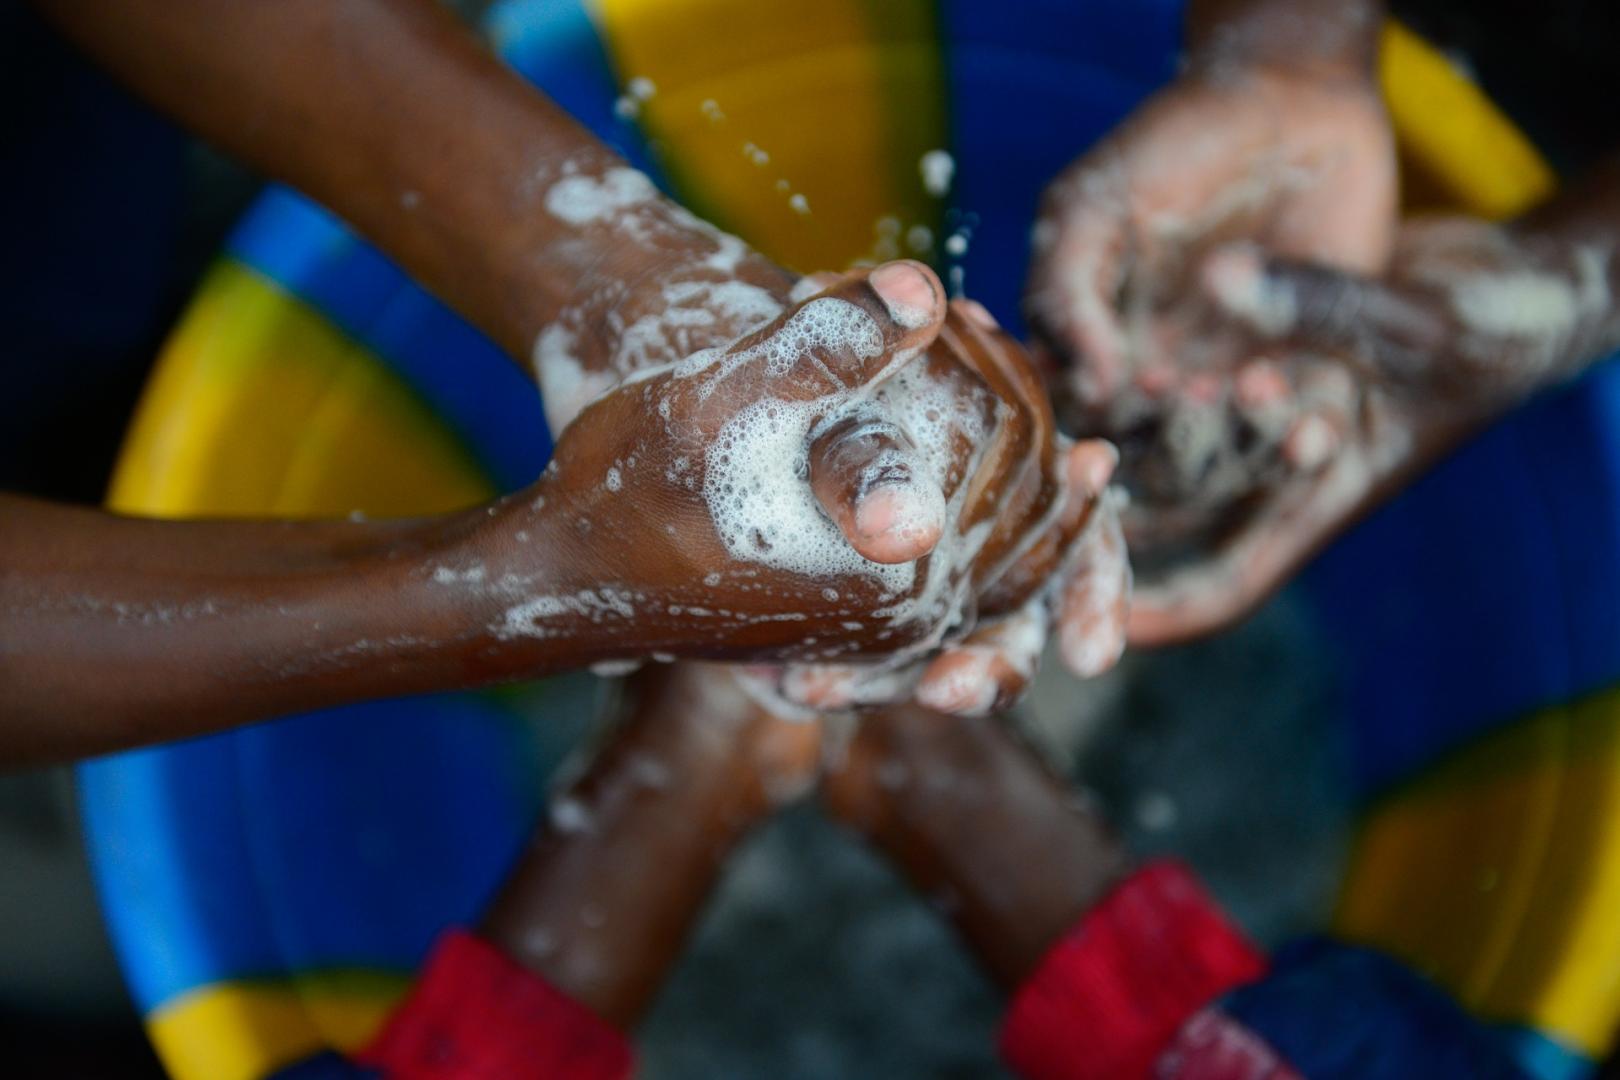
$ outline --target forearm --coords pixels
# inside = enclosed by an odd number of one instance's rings
[[[1006,989],[1020,985],[1060,936],[1119,880],[1128,868],[1128,856],[1100,814],[1053,775],[1031,752],[1000,727],[1005,718],[962,719],[905,706],[864,718],[842,768],[823,783],[824,798],[835,815],[861,832],[896,864],[919,892],[938,899],[987,971]]]
[[[581,619],[546,640],[501,638],[502,596],[461,584],[462,552],[481,515],[411,523],[159,522],[0,496],[0,766],[67,758],[207,732],[277,715],[385,696],[449,689],[587,663],[610,629]],[[548,591],[543,579],[556,578],[558,592],[573,586],[560,561],[533,569],[527,588]]]
[[[1386,5],[1383,0],[1189,0],[1186,37],[1189,56],[1195,68],[1216,72],[1237,68],[1262,68],[1306,71],[1333,77],[1370,75],[1377,55],[1378,38]]]
[[[499,341],[514,356],[527,362],[537,334],[562,308],[597,289],[636,275],[639,263],[668,253],[637,252],[604,221],[579,221],[555,212],[554,190],[569,175],[594,178],[623,165],[611,152],[498,60],[436,0],[279,0],[270,4],[222,0],[35,0],[67,33],[141,94],[217,145],[313,196],[352,223],[416,277]]]
[[[1547,318],[1548,309],[1535,307],[1531,299],[1519,299],[1515,308],[1508,298],[1529,294],[1507,293],[1496,309],[1511,315],[1520,309],[1527,318],[1543,317],[1545,341],[1531,352],[1547,354],[1541,383],[1564,381],[1620,347],[1620,241],[1620,156],[1617,152],[1569,184],[1557,197],[1511,224],[1507,233],[1522,245],[1529,263],[1548,275],[1543,286],[1566,291],[1568,319]],[[1468,305],[1457,304],[1466,329]],[[1512,275],[1501,275],[1499,281],[1512,281]],[[1528,276],[1521,287],[1536,284]]]
[[[748,762],[746,728],[757,709],[729,680],[688,664],[647,671],[631,682],[630,713],[581,778],[558,796],[549,817],[487,912],[480,932],[512,958],[624,1030],[636,1023],[664,981],[717,878],[723,859],[742,834],[770,805],[756,769]]]

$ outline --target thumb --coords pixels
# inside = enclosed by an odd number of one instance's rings
[[[1211,253],[1201,269],[1202,286],[1217,308],[1265,342],[1302,350],[1346,356],[1384,375],[1406,381],[1421,381],[1429,375],[1437,359],[1447,353],[1455,327],[1434,296],[1387,282],[1304,261],[1266,258],[1257,247],[1236,244]]]

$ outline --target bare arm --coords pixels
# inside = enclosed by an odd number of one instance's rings
[[[65,33],[151,102],[226,151],[311,195],[357,227],[415,276],[525,362],[540,330],[565,306],[601,286],[644,276],[664,259],[707,254],[710,246],[692,220],[670,218],[667,250],[650,252],[624,244],[596,220],[572,220],[547,211],[547,199],[567,174],[595,178],[624,165],[614,154],[490,53],[442,4],[429,0],[279,0],[270,4],[225,0],[35,0]],[[751,274],[775,284],[783,278],[760,259]]]
[[[0,495],[0,763],[11,765],[80,756],[216,730],[251,720],[392,694],[432,691],[575,666],[601,646],[607,630],[585,621],[543,651],[500,640],[498,599],[469,590],[446,575],[464,562],[484,512],[431,522],[347,523],[156,522]],[[536,547],[546,555],[527,562],[532,577],[566,591],[573,556],[565,537]],[[534,521],[537,540],[551,524]]]
[[[1229,64],[1313,71],[1318,74],[1369,73],[1373,67],[1385,6],[1384,0],[1190,0],[1186,17],[1187,47],[1194,63],[1207,69]]]
[[[1050,476],[1059,463],[1034,460],[1029,447],[974,466],[977,442],[948,428],[934,458],[912,468],[898,439],[875,473],[842,446],[846,424],[812,432],[812,416],[871,406],[864,389],[889,375],[893,356],[927,367],[915,376],[937,402],[961,402],[964,431],[997,440],[1016,414],[947,352],[918,353],[938,334],[946,312],[939,283],[919,265],[890,264],[846,278],[734,344],[611,391],[565,429],[548,472],[530,489],[469,512],[412,524],[156,522],[11,498],[0,503],[0,762],[78,755],[214,730],[256,719],[367,698],[461,687],[660,653],[691,657],[780,660],[869,659],[931,645],[955,610],[949,599],[979,587],[974,576],[999,558],[995,550],[952,543],[939,558],[903,568],[961,525],[941,514],[928,538],[895,506],[943,504],[945,491],[925,499],[929,484],[998,492],[1029,472]],[[840,562],[770,562],[757,538],[784,527],[775,504],[737,506],[706,479],[732,461],[706,451],[762,398],[799,413],[806,430],[789,432],[789,452],[761,455],[774,494],[795,495],[785,526],[815,533]],[[1049,521],[1032,505],[1023,512],[1059,540],[1030,554],[1058,572],[1086,517]],[[800,476],[792,446],[824,447],[830,471]],[[854,330],[806,343],[803,327],[831,317]],[[884,524],[856,510],[872,499],[892,512]],[[890,562],[865,562],[851,545],[860,542]]]
[[[864,718],[849,748],[822,782],[822,800],[834,817],[861,834],[893,861],[919,892],[938,901],[990,975],[1008,990],[1023,983],[1055,941],[1127,874],[1130,858],[1098,811],[1066,785],[1008,731],[1004,717],[948,717],[913,707],[900,707]]]
[[[1204,285],[1219,305],[1268,350],[1313,360],[1331,440],[1316,466],[1280,483],[1248,524],[1218,554],[1171,577],[1133,612],[1133,636],[1140,641],[1172,641],[1219,629],[1250,611],[1285,582],[1322,546],[1483,427],[1535,392],[1572,377],[1620,345],[1620,308],[1613,302],[1620,280],[1620,163],[1610,159],[1544,206],[1507,225],[1463,217],[1418,218],[1403,224],[1388,271],[1376,277],[1353,274],[1312,261],[1272,258],[1253,250],[1227,252],[1207,264]]]
[[[756,706],[723,670],[678,664],[644,673],[631,682],[632,703],[622,724],[582,778],[557,795],[552,811],[485,916],[481,932],[508,955],[623,1029],[638,1021],[665,980],[735,844],[782,801],[809,788],[820,756],[819,724],[777,720]]]

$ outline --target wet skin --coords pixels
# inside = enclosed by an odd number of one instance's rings
[[[479,932],[510,956],[625,1030],[642,1017],[674,965],[731,853],[746,834],[788,802],[817,788],[826,812],[890,858],[918,893],[945,911],[976,958],[999,984],[1011,991],[1029,975],[1052,944],[1129,871],[1129,859],[1105,821],[1011,733],[1004,718],[952,717],[908,705],[869,713],[851,732],[777,718],[742,694],[727,668],[692,664],[653,668],[629,680],[623,718],[580,778],[563,788],[481,922]]]
[[[1028,301],[1033,318],[1064,373],[1070,423],[1121,445],[1121,478],[1134,500],[1124,523],[1140,573],[1129,627],[1133,644],[1164,644],[1219,630],[1256,608],[1327,541],[1446,452],[1536,389],[1567,377],[1620,342],[1613,312],[1620,191],[1610,166],[1520,222],[1500,227],[1477,221],[1399,221],[1392,141],[1373,76],[1381,3],[1198,0],[1189,6],[1189,63],[1183,75],[1053,183],[1044,203]]]
[[[646,654],[804,662],[888,656],[903,648],[919,672],[946,639],[970,633],[977,618],[1041,606],[1038,620],[1094,621],[1087,585],[1108,451],[1060,441],[1020,349],[991,325],[947,309],[937,278],[919,264],[899,263],[838,279],[815,303],[845,305],[880,351],[863,355],[835,345],[800,349],[784,372],[742,361],[720,382],[652,369],[710,346],[765,354],[792,327],[794,278],[650,191],[643,198],[618,159],[495,59],[435,2],[290,0],[276,5],[120,0],[94,6],[39,0],[46,15],[139,92],[230,152],[322,200],[534,370],[548,326],[587,330],[575,361],[639,379],[610,392],[559,435],[556,463],[533,487],[489,506],[430,520],[388,523],[152,522],[0,496],[0,761],[25,762],[77,756],[360,699],[476,685]],[[721,550],[714,520],[672,468],[763,395],[817,406],[799,478],[847,544],[884,566],[914,562],[911,586],[875,591],[871,571],[809,578]],[[904,452],[911,436],[885,413],[897,372],[909,363],[981,423],[982,446],[957,437],[948,468],[929,476]],[[744,285],[786,310],[762,323],[717,304],[705,325],[625,363],[627,330],[669,309],[695,283]],[[1117,655],[1118,628],[1104,622],[1087,657]],[[959,493],[949,518],[911,512],[940,502]],[[621,469],[624,488],[605,501],[610,469]],[[932,602],[894,616],[932,583]],[[996,701],[1021,683],[996,677]]]

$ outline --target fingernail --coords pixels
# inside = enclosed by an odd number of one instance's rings
[[[933,548],[942,533],[944,516],[943,495],[933,485],[906,484],[883,484],[871,490],[862,498],[856,509],[855,528],[862,541],[862,549],[867,558],[883,563],[910,562]]]
[[[930,273],[923,268],[921,264],[909,261],[899,261],[885,264],[872,271],[867,281],[884,303],[892,319],[903,328],[916,329],[929,323],[935,316],[939,298]]]
[[[1338,447],[1339,437],[1333,425],[1320,415],[1307,415],[1298,422],[1285,440],[1285,451],[1290,461],[1298,468],[1305,471],[1313,471],[1322,467],[1331,459]]]
[[[792,287],[789,293],[789,300],[793,303],[801,303],[815,296],[824,290],[823,285],[812,276],[808,276],[799,279]]]
[[[1277,365],[1266,361],[1257,361],[1244,366],[1236,376],[1235,394],[1240,404],[1248,408],[1258,408],[1279,403],[1287,399],[1290,392],[1290,384]]]
[[[994,706],[998,692],[996,680],[990,675],[990,658],[970,654],[953,657],[943,673],[930,673],[919,686],[915,699],[925,707],[938,712],[962,716],[981,716],[989,713]]]
[[[1060,629],[1059,642],[1065,664],[1073,674],[1081,678],[1095,677],[1107,671],[1117,663],[1123,654],[1126,646],[1124,627],[1106,620],[1083,628],[1072,621],[1065,622]]]

